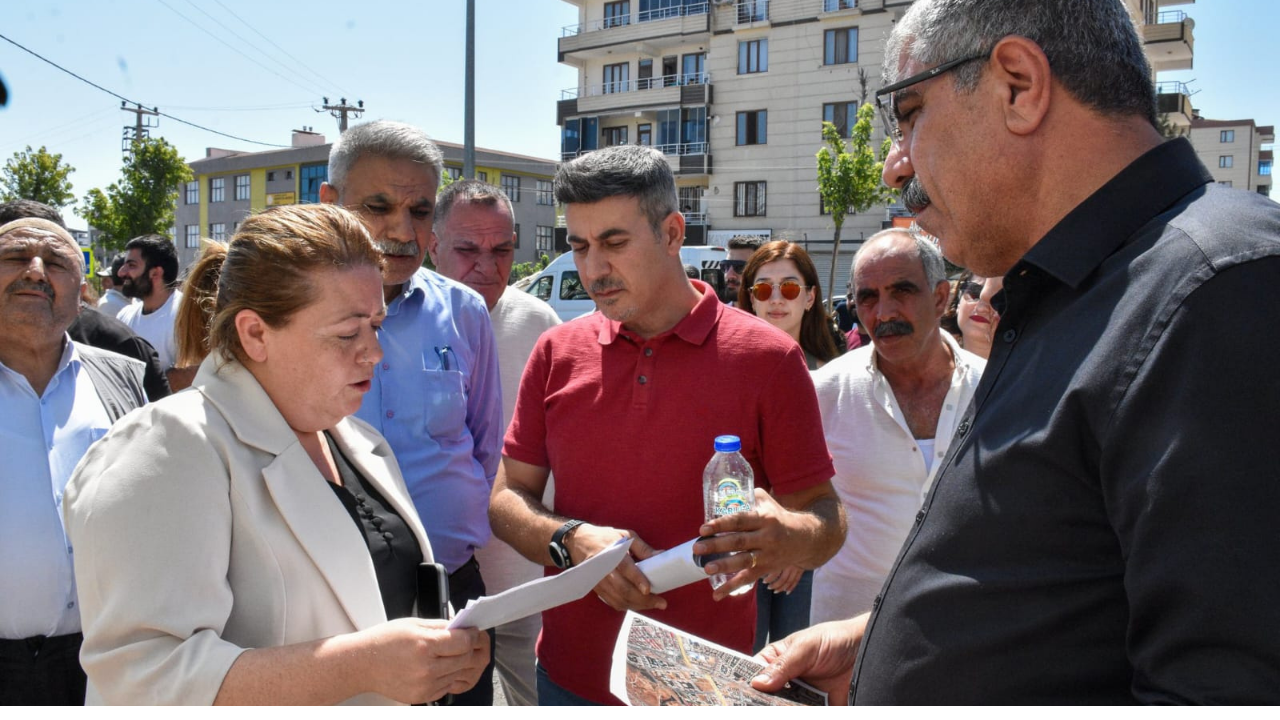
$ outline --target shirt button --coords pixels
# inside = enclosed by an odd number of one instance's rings
[[[642,375],[638,377],[638,383],[642,385],[648,384],[647,383],[647,377],[643,375]]]
[[[962,420],[960,424],[957,429],[957,434],[960,438],[966,435],[970,427],[969,419],[965,418],[967,419]]]
[[[385,416],[389,419],[394,418],[395,413],[393,412],[395,411],[387,411]]]
[[[878,609],[883,601],[883,594],[876,596],[873,601],[873,609]]]
[[[383,363],[381,368],[385,371],[390,369],[390,367],[389,363]]]
[[[917,513],[915,520],[915,524],[920,525],[923,521],[925,517],[925,512],[922,510]]]
[[[66,606],[67,609],[69,610],[74,608],[75,604],[74,602],[68,602]]]
[[[653,349],[651,348],[646,348],[644,351],[644,355],[647,357],[651,357],[654,353]]]
[[[1010,343],[1014,342],[1017,337],[1017,331],[1014,329],[1009,329],[1003,333],[1002,338],[1006,343]]]

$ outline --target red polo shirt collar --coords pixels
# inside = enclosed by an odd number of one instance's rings
[[[693,309],[672,328],[650,340],[663,339],[668,336],[674,335],[693,345],[699,346],[703,344],[720,318],[723,311],[723,306],[715,292],[705,283],[699,280],[690,280],[696,290],[701,293],[701,297]],[[611,345],[619,335],[625,335],[642,344],[644,340],[624,329],[622,323],[607,318],[602,314],[598,314],[600,326],[598,338],[601,345]]]

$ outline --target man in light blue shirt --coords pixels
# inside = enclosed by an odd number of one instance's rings
[[[78,314],[84,264],[76,242],[64,229],[46,220],[24,219],[0,226],[0,409],[0,451],[6,459],[0,481],[0,607],[0,705],[83,704],[86,680],[77,660],[82,638],[70,546],[63,528],[61,510],[63,488],[86,449],[106,432],[115,418],[143,402],[141,362],[74,344],[65,332]]]
[[[421,130],[401,123],[377,121],[350,127],[331,148],[328,180],[320,189],[321,202],[340,204],[360,216],[385,257],[384,286],[387,311],[379,336],[385,353],[358,415],[384,433],[395,453],[438,562],[449,570],[451,601],[456,609],[486,592],[473,552],[489,542],[488,501],[499,460],[504,429],[497,355],[486,305],[479,293],[423,268],[443,162],[440,151]],[[492,662],[474,689],[454,698],[457,704],[488,705],[492,703]]]

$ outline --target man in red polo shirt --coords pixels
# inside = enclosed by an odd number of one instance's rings
[[[494,533],[536,563],[564,568],[582,562],[623,536],[633,537],[632,554],[584,599],[546,612],[538,647],[540,704],[617,704],[608,691],[609,659],[625,610],[632,609],[744,653],[751,651],[755,625],[754,593],[729,598],[730,591],[792,565],[814,569],[833,555],[844,540],[844,518],[830,481],[834,471],[823,435],[815,394],[800,348],[787,336],[756,317],[722,305],[708,285],[686,278],[679,255],[685,229],[670,168],[661,154],[644,146],[619,146],[593,152],[562,166],[556,177],[556,198],[565,205],[569,240],[582,281],[600,312],[549,330],[539,340],[523,376],[491,502],[490,517]],[[725,434],[739,435],[758,487],[755,510],[703,525],[702,471],[713,453],[713,438]],[[708,564],[706,572],[735,574],[716,592],[701,582],[655,596],[634,562],[700,535],[731,532],[699,542],[695,551],[704,554],[733,550],[743,552]],[[556,477],[555,512],[540,502],[549,472]]]

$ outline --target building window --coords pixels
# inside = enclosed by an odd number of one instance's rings
[[[856,8],[856,0],[824,0],[824,12],[831,12],[839,10]]]
[[[544,180],[536,180],[536,204],[540,205],[551,206],[555,205],[554,194],[554,185],[552,181]]]
[[[826,30],[824,34],[824,65],[831,65],[857,63],[857,53],[858,31],[857,27]]]
[[[604,21],[603,28],[609,28],[618,27],[630,24],[630,15],[629,0],[622,0],[615,2],[606,2],[604,5]]]
[[[767,144],[767,110],[762,110],[737,112],[737,127],[736,144],[740,146],[745,145],[754,145]]]
[[[706,53],[690,53],[682,56],[682,74],[681,83],[685,85],[695,85],[705,83],[707,79],[705,75],[705,67]]]
[[[620,126],[618,127],[607,127],[602,129],[603,135],[603,146],[608,147],[627,144],[628,130],[627,126]]]
[[[275,175],[276,175],[275,171],[268,171],[266,177],[267,182],[271,182],[275,180]]]
[[[189,249],[194,249],[199,247],[200,238],[198,225],[185,225],[185,247]]]
[[[768,40],[763,38],[758,40],[742,41],[738,43],[738,74],[760,73],[768,71]]]
[[[504,173],[500,180],[502,189],[512,203],[519,203],[520,195],[520,180],[518,176],[510,175]]]
[[[737,23],[746,23],[762,21],[766,20],[768,16],[768,0],[738,0],[737,5]]]
[[[285,180],[289,180],[293,179],[293,171],[291,170],[286,170],[285,173]]]
[[[214,178],[210,178],[210,195],[209,202],[214,203],[224,202],[225,198],[225,178],[219,177]]]
[[[225,223],[211,223],[209,227],[209,235],[212,240],[218,241],[222,241],[226,239],[226,227]]]
[[[856,116],[858,107],[856,102],[848,102],[846,103],[828,103],[823,105],[823,121],[832,123],[839,133],[840,137],[851,137],[852,126],[856,121]]]
[[[629,63],[617,63],[603,66],[603,78],[602,93],[606,94],[619,93],[624,92],[628,90],[629,76]]]
[[[520,248],[520,224],[516,223],[514,226],[514,243],[513,248]]]
[[[1229,188],[1233,187],[1233,182],[1229,180],[1225,181],[1219,181],[1219,185]]]
[[[1220,133],[1220,143],[1233,143],[1235,140],[1235,130],[1221,130]]]
[[[1224,155],[1219,157],[1219,168],[1226,169],[1233,168],[1233,155]]]
[[[540,226],[536,226],[535,249],[536,253],[550,253],[554,251],[554,228],[550,226]]]
[[[1263,176],[1270,176],[1272,173],[1272,169],[1273,161],[1268,159],[1269,160],[1260,160],[1258,167],[1258,175]]]
[[[236,175],[234,181],[234,199],[238,201],[249,200],[250,192],[250,175]]]
[[[767,181],[753,181],[751,182],[738,182],[734,184],[735,194],[734,217],[745,217],[766,216]]]
[[[652,146],[652,123],[643,123],[637,125],[637,144],[644,146]]]
[[[195,205],[199,203],[199,182],[194,180],[187,183],[185,187],[185,203],[188,205]]]
[[[444,172],[450,179],[451,182],[457,182],[461,177],[461,169],[456,167],[445,167]]]
[[[488,180],[487,171],[476,171],[476,179],[487,184]]]
[[[301,166],[300,171],[300,203],[320,203],[319,192],[320,186],[327,181],[327,163],[318,163],[313,165]]]

